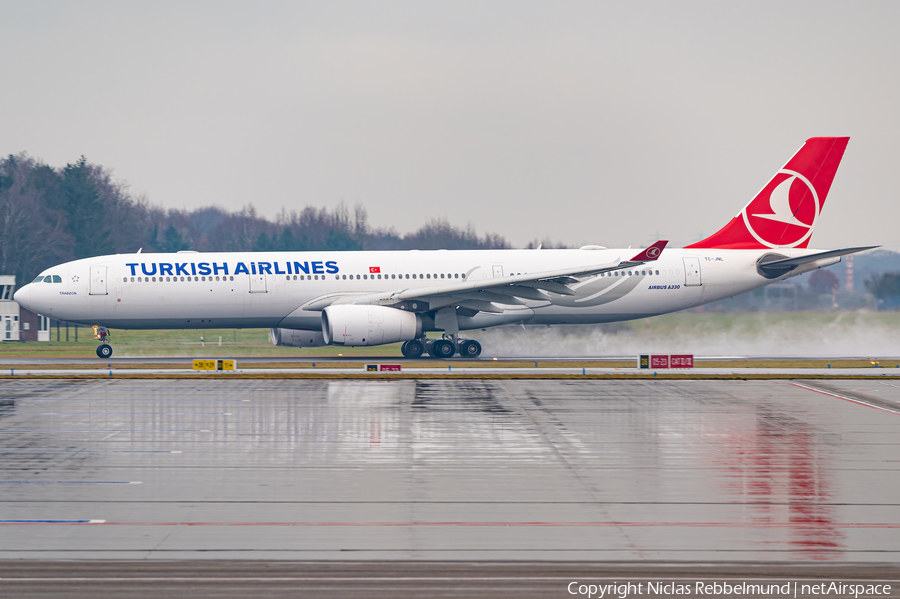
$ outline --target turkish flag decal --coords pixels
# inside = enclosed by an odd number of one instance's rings
[[[380,267],[369,267],[369,273],[371,274],[380,273]]]

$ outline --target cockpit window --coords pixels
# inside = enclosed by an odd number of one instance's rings
[[[32,281],[34,283],[41,282],[44,278],[44,276],[43,275],[36,277],[37,278]]]
[[[46,283],[52,283],[52,276],[48,275],[47,277],[46,275],[43,282]]]
[[[53,283],[62,283],[62,280],[61,276],[57,275],[53,275],[52,277],[53,279]]]

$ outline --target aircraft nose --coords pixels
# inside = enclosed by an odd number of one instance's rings
[[[13,299],[20,305],[29,310],[32,310],[32,297],[34,289],[34,284],[28,284],[15,292]]]

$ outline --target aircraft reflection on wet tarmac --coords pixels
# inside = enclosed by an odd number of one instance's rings
[[[900,386],[882,381],[829,381],[827,390],[780,381],[502,381],[480,380],[325,381],[315,380],[12,380],[0,382],[0,483],[3,511],[0,558],[194,558],[347,559],[349,551],[357,559],[736,560],[800,560],[895,561],[900,555],[898,448],[900,416],[853,402],[852,398],[900,407]]]

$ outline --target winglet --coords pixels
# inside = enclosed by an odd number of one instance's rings
[[[629,262],[648,262],[657,260],[666,246],[668,242],[667,240],[659,240],[632,258]]]

